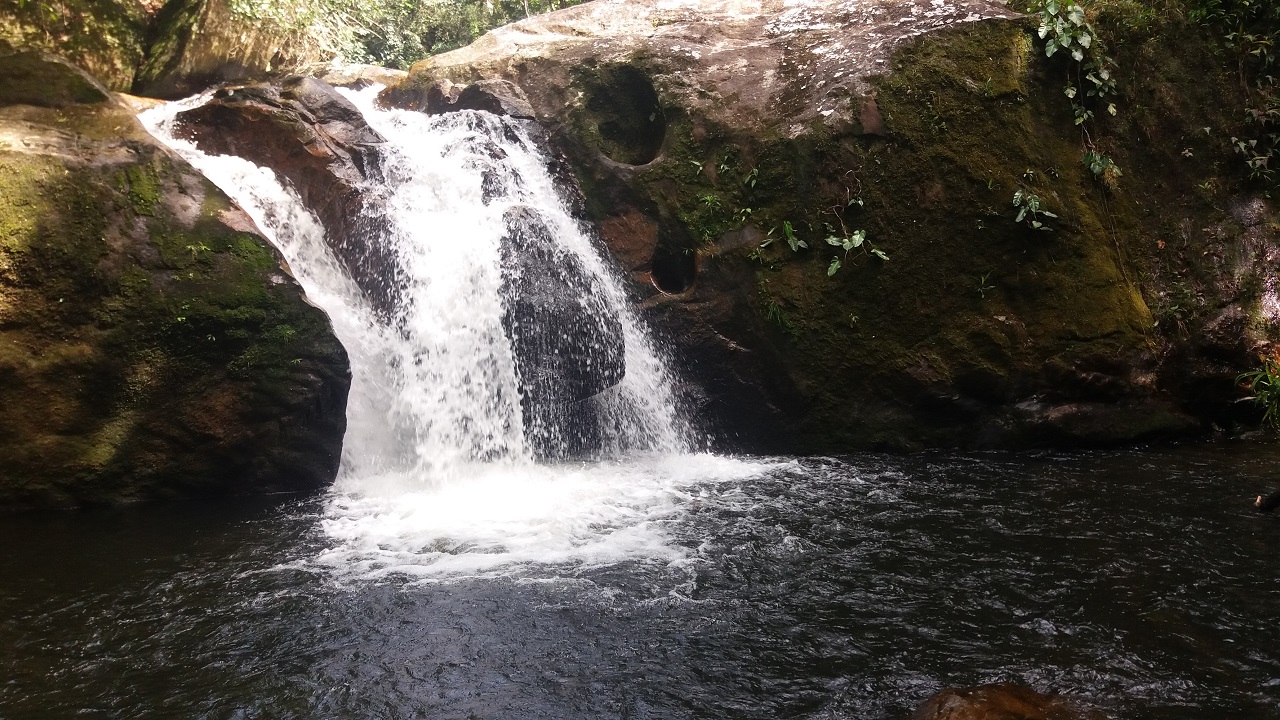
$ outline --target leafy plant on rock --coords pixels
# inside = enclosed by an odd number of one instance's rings
[[[1039,218],[1055,218],[1059,217],[1051,211],[1043,209],[1041,198],[1020,188],[1013,197],[1013,204],[1018,210],[1015,220],[1016,224],[1025,222],[1031,228],[1037,230],[1050,231],[1053,229]]]
[[[1263,358],[1263,367],[1242,374],[1237,377],[1237,382],[1250,390],[1252,395],[1248,398],[1264,409],[1263,423],[1274,429],[1280,429],[1280,363],[1271,358]]]
[[[1087,150],[1084,154],[1082,160],[1093,176],[1109,189],[1115,189],[1122,174],[1121,170],[1108,155],[1092,150]]]

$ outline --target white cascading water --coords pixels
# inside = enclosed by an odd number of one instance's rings
[[[342,464],[322,525],[332,543],[310,562],[346,577],[369,578],[487,572],[521,563],[600,563],[638,557],[673,560],[684,553],[667,542],[664,526],[686,502],[692,483],[755,474],[759,465],[690,452],[664,364],[626,304],[622,288],[561,197],[539,150],[517,122],[469,110],[442,116],[374,108],[375,88],[345,93],[387,142],[383,152],[385,185],[371,189],[387,207],[387,238],[400,265],[398,316],[382,320],[327,247],[320,223],[272,172],[237,157],[209,156],[172,134],[175,114],[207,100],[197,97],[142,113],[143,124],[237,201],[280,250],[313,302],[325,309],[350,356],[352,372]],[[503,214],[515,206],[533,207],[559,244],[589,275],[599,302],[619,319],[625,345],[625,375],[620,383],[590,400],[599,419],[604,458],[586,462],[536,463],[521,415],[521,392],[515,357],[502,323],[500,242],[508,230]],[[499,163],[483,150],[495,144],[502,149]]]

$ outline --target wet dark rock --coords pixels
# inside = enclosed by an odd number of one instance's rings
[[[482,111],[501,116],[506,116],[518,119],[533,119],[536,115],[523,89],[511,82],[500,79],[485,79],[466,85],[459,85],[445,79],[421,87],[389,88],[382,97],[383,102],[394,107],[421,111],[432,115],[465,110]]]
[[[379,205],[369,191],[381,181],[380,146],[385,140],[367,124],[357,108],[325,82],[309,77],[293,77],[278,85],[268,84],[221,90],[207,104],[179,114],[177,135],[191,140],[206,153],[235,155],[272,169],[297,191],[304,204],[324,224],[331,247],[375,308],[386,318],[395,313],[396,288],[402,273],[393,251],[386,246],[382,231],[386,221]]]
[[[11,141],[0,143],[0,507],[73,506],[145,499],[315,490],[331,482],[338,469],[350,377],[346,355],[323,312],[312,306],[249,218],[208,180],[149,136],[126,106],[101,94],[92,78],[69,76],[66,62],[0,57],[0,68],[24,67],[18,87],[0,77],[0,135]],[[22,104],[24,85],[49,87],[57,108]]]
[[[536,209],[521,205],[508,210],[503,218],[509,231],[502,241],[504,326],[510,338],[521,383],[526,430],[543,455],[580,454],[594,443],[594,412],[586,401],[620,382],[625,374],[624,343],[621,323],[600,299],[600,289],[577,258],[560,247]]]
[[[943,690],[926,701],[911,715],[910,720],[1106,720],[1102,712],[1081,710],[1061,696],[1043,694],[1022,686],[1007,683],[965,688],[952,688]]]

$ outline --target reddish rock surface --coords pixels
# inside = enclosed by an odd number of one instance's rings
[[[1083,711],[1061,696],[1042,694],[1026,687],[1013,684],[997,684],[966,688],[952,688],[941,691],[926,701],[911,715],[910,720],[1105,720],[1105,716],[1097,711]]]

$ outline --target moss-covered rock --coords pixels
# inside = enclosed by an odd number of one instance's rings
[[[150,497],[301,490],[323,486],[337,473],[349,376],[345,355],[322,312],[309,304],[247,217],[201,175],[150,138],[125,106],[104,97],[46,107],[6,102],[0,110],[0,506],[47,506],[119,501]],[[36,77],[59,83],[67,67],[53,58],[32,66]],[[0,85],[0,99],[21,94]]]
[[[89,72],[114,91],[126,91],[132,86],[136,71],[146,54],[151,15],[148,4],[137,0],[0,0],[0,52],[7,45],[11,49],[38,49],[57,53]]]
[[[290,73],[305,65],[322,63],[333,59],[338,51],[331,43],[332,28],[327,28],[312,15],[318,10],[307,3],[260,3],[263,12],[256,15],[227,0],[169,0],[157,17],[146,61],[139,68],[132,92],[145,96],[173,99],[192,95],[222,82],[258,79]]]
[[[1068,68],[1040,51],[1031,23],[984,2],[921,6],[909,0],[884,1],[854,11],[837,2],[743,4],[725,0],[682,13],[658,2],[588,4],[493,32],[468,48],[421,62],[387,101],[440,81],[500,77],[520,84],[575,164],[591,216],[634,274],[644,308],[672,340],[701,412],[747,447],[819,451],[877,447],[1109,444],[1178,435],[1251,419],[1233,379],[1276,332],[1267,265],[1277,251],[1273,211],[1225,173],[1243,94],[1222,63],[1174,11],[1140,23],[1127,16],[1099,20],[1120,64],[1123,96],[1117,118],[1102,113],[1090,126],[1092,148],[1108,154],[1125,174],[1100,181],[1081,162],[1086,145],[1062,90]],[[1043,231],[1017,220],[1012,200],[1019,190],[1054,214]],[[867,241],[847,252],[828,243],[861,237]]]

